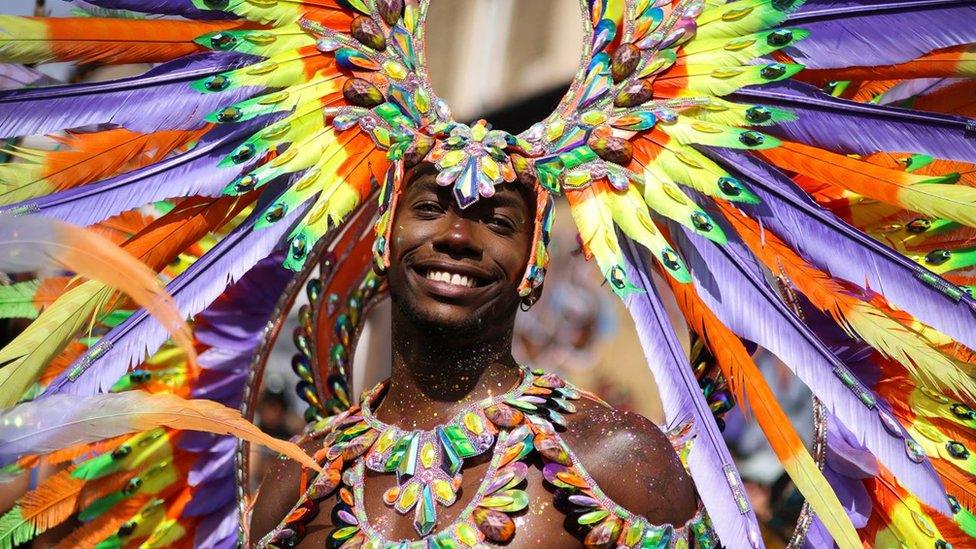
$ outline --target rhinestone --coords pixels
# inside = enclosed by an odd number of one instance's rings
[[[230,79],[223,75],[216,75],[206,80],[205,86],[208,91],[221,91],[227,88],[230,83]]]
[[[969,450],[960,442],[952,440],[946,443],[946,449],[953,458],[961,460],[967,460],[970,454]]]
[[[382,51],[386,49],[386,39],[378,25],[369,17],[365,16],[359,16],[352,20],[351,29],[351,33],[353,37],[361,43],[370,48],[377,51]]]
[[[793,35],[792,31],[785,29],[782,29],[771,32],[767,37],[767,44],[774,47],[782,47],[788,45],[793,39]]]
[[[739,141],[743,144],[750,147],[755,147],[763,144],[765,137],[762,133],[757,132],[753,131],[747,131],[739,134]]]
[[[943,264],[950,260],[952,255],[949,250],[941,249],[930,251],[925,257],[925,262],[929,264],[929,265],[938,266]]]

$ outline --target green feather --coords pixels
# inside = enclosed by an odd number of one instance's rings
[[[34,524],[24,519],[19,505],[14,507],[0,518],[0,549],[11,549],[16,546],[27,543],[39,533]]]
[[[35,306],[33,300],[41,281],[39,280],[31,280],[6,286],[0,286],[0,318],[36,318],[39,312]]]

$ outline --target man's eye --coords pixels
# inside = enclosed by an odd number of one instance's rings
[[[419,212],[424,213],[441,213],[443,210],[439,203],[430,201],[426,201],[415,204],[414,209]]]
[[[512,231],[515,229],[514,223],[508,219],[504,217],[497,216],[493,216],[488,219],[487,223],[494,228],[507,232]]]

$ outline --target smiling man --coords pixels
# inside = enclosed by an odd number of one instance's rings
[[[327,472],[308,482],[299,467],[283,460],[265,481],[253,511],[251,537],[270,547],[399,547],[419,541],[418,547],[447,547],[502,544],[512,547],[616,546],[621,540],[637,547],[712,546],[715,542],[692,485],[667,437],[651,422],[636,414],[618,411],[553,375],[518,364],[510,352],[515,316],[537,300],[541,286],[523,299],[517,293],[529,260],[534,231],[535,194],[516,184],[500,184],[493,195],[461,209],[451,187],[439,185],[432,165],[422,163],[409,175],[393,221],[387,277],[393,303],[391,379],[367,393],[360,407],[333,419],[301,443],[324,464]]]

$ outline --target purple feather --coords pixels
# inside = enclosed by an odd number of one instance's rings
[[[180,434],[177,445],[182,450],[195,453],[205,451],[219,441],[222,437],[215,434],[195,431],[188,431]]]
[[[236,503],[229,504],[210,514],[201,521],[197,527],[193,547],[197,549],[235,549],[238,545],[238,509]]]
[[[219,478],[225,478],[234,473],[234,458],[236,450],[236,443],[229,448],[221,449],[220,451],[206,452],[201,454],[197,459],[188,474],[188,484],[192,487],[198,486],[203,482]]]
[[[762,223],[820,269],[859,286],[879,293],[895,306],[908,312],[923,322],[949,335],[970,348],[976,348],[976,302],[964,292],[954,293],[953,286],[842,221],[813,202],[782,173],[748,155],[729,150],[715,148],[704,151],[710,156],[739,177],[760,197],[761,204],[747,208],[751,216]],[[932,281],[931,285],[923,283],[922,279]]]
[[[863,0],[859,1],[808,1],[789,16],[784,26],[810,30],[809,37],[792,45],[787,51],[799,63],[815,69],[890,65],[908,61],[937,49],[976,42],[976,8],[971,1],[955,0]]]
[[[105,9],[116,10],[125,10],[139,13],[178,16],[189,19],[208,20],[227,20],[238,19],[235,15],[226,12],[211,10],[202,10],[195,6],[192,0],[85,0],[85,3]]]
[[[765,276],[745,246],[726,231],[731,236],[724,246],[715,245],[674,225],[671,233],[689,266],[700,297],[723,323],[739,336],[751,340],[779,357],[844,424],[856,432],[860,442],[870,449],[900,480],[922,500],[944,512],[948,512],[944,491],[938,476],[927,460],[920,464],[909,459],[905,444],[906,432],[899,426],[897,435],[890,432],[879,414],[879,404],[866,405],[859,396],[877,399],[869,389],[858,383],[856,387],[857,395],[842,382],[842,376],[850,372],[813,333],[785,305],[768,285]]]
[[[200,127],[204,122],[204,117],[217,109],[240,101],[260,91],[253,87],[241,87],[217,93],[201,93],[189,87],[197,79],[247,64],[252,57],[234,53],[209,52],[186,57],[160,65],[142,75],[113,81],[0,91],[0,138],[51,133],[66,129],[109,123],[147,134],[162,129],[190,129]]]
[[[835,98],[821,92],[814,87],[798,82],[787,82],[739,90],[730,99],[743,102],[773,105],[796,112],[797,119],[762,128],[770,134],[826,149],[841,154],[855,153],[866,155],[881,151],[923,153],[939,158],[976,163],[976,135],[971,120],[962,117],[899,109],[893,107],[859,103]]]
[[[244,165],[218,169],[217,164],[253,131],[263,124],[263,120],[257,119],[240,124],[220,126],[206,134],[194,148],[184,153],[167,158],[157,163],[91,184],[6,206],[1,211],[25,211],[59,219],[84,226],[90,225],[122,212],[161,200],[192,195],[218,196],[233,179],[242,173]]]
[[[248,377],[248,367],[250,363],[250,352],[237,352],[216,348],[205,351],[199,357],[201,365],[217,356],[221,362],[222,369],[212,369],[204,367],[192,389],[191,398],[199,398],[218,401],[228,406],[236,407],[240,405],[242,389]]]
[[[252,229],[259,214],[254,214],[166,286],[181,312],[188,317],[199,313],[224,291],[227,285],[240,278],[260,260],[270,255],[284,235],[307,208],[307,205],[297,208],[280,221],[260,230]],[[82,367],[81,373],[71,377],[63,373],[46,389],[45,394],[69,393],[79,395],[88,395],[109,389],[116,380],[132,366],[141,363],[148,353],[153,353],[165,342],[168,336],[165,330],[141,308],[102,338],[96,348],[107,349],[94,360],[86,353],[65,371],[71,373],[75,366]],[[255,212],[261,212],[260,203]]]
[[[196,339],[202,343],[227,350],[252,351],[259,341],[269,317],[290,280],[294,277],[294,272],[282,267],[283,255],[277,254],[260,262],[210,307],[201,314],[194,331]]]
[[[209,515],[235,501],[236,484],[225,478],[208,479],[208,481],[196,487],[196,492],[207,495],[204,497],[194,497],[187,504],[183,511],[182,515],[186,517],[193,517]]]
[[[741,480],[686,356],[679,346],[668,316],[652,284],[648,260],[632,241],[625,239],[623,244],[629,280],[643,290],[628,297],[625,302],[634,320],[642,346],[662,399],[669,430],[678,428],[688,422],[693,426],[694,438],[688,460],[689,469],[722,543],[730,547],[761,547],[761,539],[755,515],[745,496]],[[726,474],[735,480],[737,487],[733,488],[727,479]],[[742,508],[737,504],[736,489],[741,497]]]

